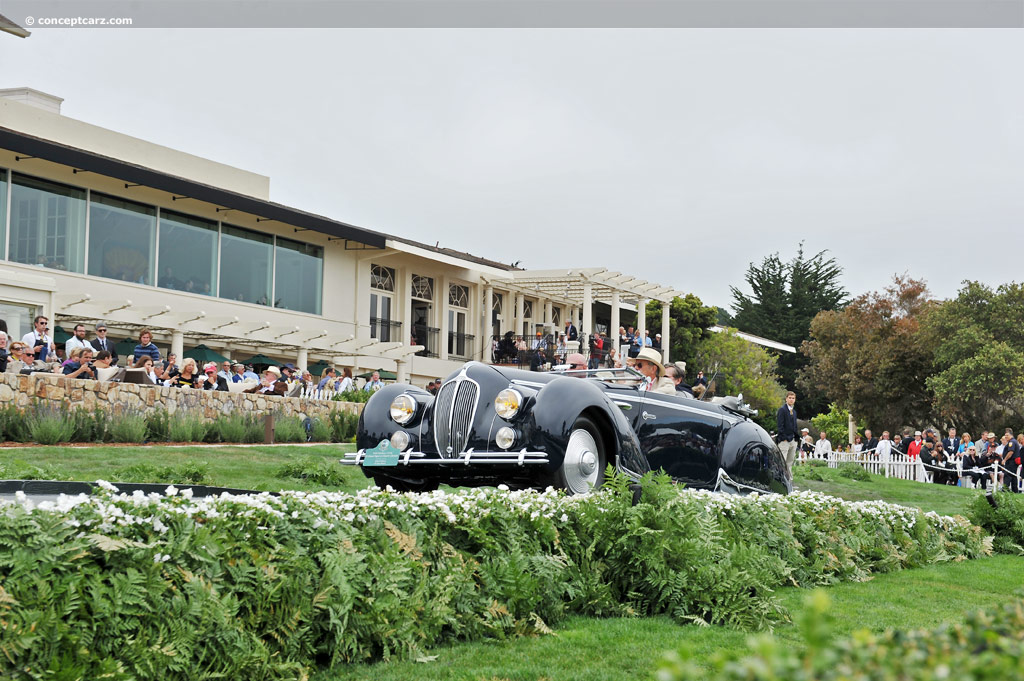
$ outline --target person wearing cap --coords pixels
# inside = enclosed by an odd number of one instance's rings
[[[235,383],[239,383],[245,381],[244,372],[245,367],[241,362],[236,362],[231,365],[232,373],[230,378],[231,382]]]
[[[785,402],[777,411],[776,428],[776,440],[780,450],[784,457],[788,470],[792,473],[792,468],[795,463],[798,448],[797,417],[795,410],[796,395],[792,390],[786,393]]]
[[[245,393],[260,394],[270,394],[283,396],[287,390],[287,384],[281,379],[282,375],[278,367],[271,365],[263,372],[263,376],[260,383],[244,391]]]
[[[586,359],[582,353],[575,352],[577,353],[569,353],[566,358],[567,371],[572,372],[582,372],[588,369]],[[575,377],[585,378],[587,374],[579,373],[572,373]]]
[[[634,366],[645,377],[638,389],[642,391],[649,391],[667,394],[675,394],[675,385],[664,375],[665,371],[661,359],[661,353],[650,348],[642,348],[636,356]]]
[[[684,396],[690,397],[694,397],[691,387],[685,381],[686,364],[682,361],[676,361],[665,368],[667,377],[673,382],[676,392]]]
[[[801,431],[800,444],[800,448],[803,453],[808,456],[812,454],[814,450],[814,441],[811,436],[808,428],[803,428]]]
[[[217,364],[213,362],[209,362],[204,365],[203,370],[204,375],[196,379],[196,387],[200,387],[204,390],[215,390],[227,392],[228,390],[226,379],[218,375],[217,368]]]
[[[919,455],[924,443],[922,436],[922,432],[918,430],[914,432],[914,436],[913,441],[910,442],[907,448],[907,454],[912,459],[916,459]]]
[[[295,371],[295,366],[291,363],[287,363],[281,366],[282,378],[290,389],[293,387],[297,380],[294,373]]]
[[[110,353],[111,361],[111,366],[116,366],[119,358],[115,348],[115,343],[107,338],[107,326],[102,322],[96,325],[95,330],[96,337],[90,343],[96,352],[106,351]]]
[[[660,350],[662,349],[661,345],[662,341],[662,336],[660,333],[656,333],[654,338],[652,347],[655,349]],[[666,371],[668,368],[666,366]]]

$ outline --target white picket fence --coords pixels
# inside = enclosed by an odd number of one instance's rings
[[[825,460],[829,468],[837,468],[840,464],[850,462],[859,464],[871,473],[901,479],[923,482],[932,482],[932,473],[918,457],[911,457],[906,454],[894,451],[885,456],[881,456],[874,452],[832,452],[823,458],[802,452],[798,452],[797,464],[805,464],[814,460]],[[962,486],[970,488],[976,487],[969,473],[965,475],[961,467],[961,462],[957,460],[955,469],[949,468],[948,472],[955,472]],[[994,485],[999,483],[991,468],[985,471]],[[1011,474],[1007,469],[1002,469],[1007,480]],[[1021,472],[1015,473],[1020,481]]]

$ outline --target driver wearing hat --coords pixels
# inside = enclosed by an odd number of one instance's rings
[[[673,381],[665,377],[665,370],[662,361],[661,353],[648,346],[640,350],[636,356],[634,366],[643,374],[645,378],[639,389],[643,391],[652,391],[665,394],[675,394],[676,390]]]

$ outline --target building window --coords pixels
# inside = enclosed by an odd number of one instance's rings
[[[0,258],[5,258],[7,213],[6,208],[7,204],[8,186],[8,171],[0,167]]]
[[[496,292],[493,294],[492,311],[493,313],[498,315],[502,314],[503,300],[503,294]]]
[[[469,290],[468,286],[456,284],[451,284],[449,287],[449,305],[462,308],[467,309],[469,304]]]
[[[467,320],[469,301],[469,286],[457,284],[449,284],[448,337],[448,353],[451,358],[460,359],[471,359],[473,352],[472,344],[473,336],[466,333]]]
[[[153,284],[156,237],[156,210],[152,207],[94,193],[90,195],[89,218],[89,245],[88,274],[123,281],[145,284]]]
[[[15,341],[20,341],[23,336],[34,330],[33,319],[40,310],[37,306],[14,302],[0,300],[0,318],[7,323],[8,346]]]
[[[434,283],[433,278],[414,274],[413,273],[411,283],[411,298],[432,302],[433,298],[433,293]]]
[[[321,247],[278,238],[276,244],[275,276],[274,283],[274,307],[316,314],[321,314],[321,303],[323,260],[323,251]]]
[[[217,223],[168,211],[161,210],[159,217],[159,267],[158,286],[167,289],[187,291],[204,295],[216,295],[218,256],[218,230]]]
[[[220,297],[233,300],[264,305],[269,305],[271,298],[271,280],[273,257],[273,236],[224,225],[221,232],[220,283]]]
[[[560,328],[560,308],[556,307],[552,307],[552,325],[556,330]]]
[[[394,293],[395,288],[395,270],[384,266],[376,265],[371,265],[371,288]]]
[[[83,269],[85,252],[85,218],[86,194],[84,190],[14,174],[11,194],[11,260],[21,263],[81,273]]]
[[[528,299],[524,299],[524,306],[523,315],[524,319],[533,319],[533,301]]]

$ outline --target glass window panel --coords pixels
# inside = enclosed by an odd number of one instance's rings
[[[90,196],[89,219],[89,250],[88,273],[92,275],[144,284],[153,284],[154,270],[156,235],[156,208],[98,194],[92,192]]]
[[[371,264],[371,287],[376,289],[390,292],[394,292],[395,288],[395,269],[383,266]]]
[[[323,251],[321,247],[278,238],[276,245],[274,307],[317,314],[321,314],[321,302],[323,259]]]
[[[81,273],[83,269],[85,250],[85,191],[75,188],[15,174],[13,180],[11,203],[11,250],[10,259],[16,262]]]
[[[158,286],[167,289],[187,291],[204,295],[216,295],[218,239],[218,228],[215,222],[162,210],[159,221],[159,269]]]
[[[7,179],[8,171],[0,167],[0,258],[5,258],[7,211],[6,212],[8,187],[7,186]]]
[[[271,272],[273,253],[272,236],[234,227],[223,226],[221,241],[221,266],[220,297],[228,299],[265,305],[269,305],[271,292]]]

